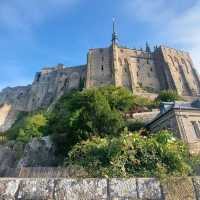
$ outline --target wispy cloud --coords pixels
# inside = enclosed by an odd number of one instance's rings
[[[196,67],[200,68],[200,24],[199,26],[200,20],[200,0],[193,1],[189,1],[181,0],[183,1],[176,0],[172,1],[158,0],[151,1],[147,0],[125,0],[125,8],[127,12],[128,10],[129,17],[133,17],[136,21],[148,23],[155,28],[155,37],[157,37],[159,41],[164,41],[170,45],[175,46],[181,47],[190,52],[191,55],[194,60]]]
[[[0,4],[0,25],[5,27],[14,29],[15,30],[19,29],[20,30],[29,30],[32,26],[37,25],[41,23],[50,16],[54,16],[55,14],[60,12],[61,10],[67,12],[69,8],[76,4],[79,0],[36,0],[32,1],[26,0],[20,0],[14,1],[2,0]]]

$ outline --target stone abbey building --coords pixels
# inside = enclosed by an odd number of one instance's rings
[[[113,23],[112,44],[106,48],[98,48],[90,49],[87,56],[87,64],[79,66],[67,67],[61,64],[55,67],[47,67],[42,69],[41,72],[36,73],[35,79],[31,85],[11,88],[10,87],[3,89],[0,93],[0,132],[9,128],[15,119],[16,113],[19,111],[32,111],[42,107],[48,106],[66,92],[70,91],[72,89],[79,88],[81,84],[86,88],[97,87],[110,84],[117,86],[123,86],[135,93],[153,95],[164,89],[170,89],[177,90],[178,93],[184,96],[197,97],[200,92],[200,81],[189,54],[186,52],[162,46],[154,48],[152,52],[147,44],[145,50],[131,49],[123,47],[119,45],[117,35],[115,31],[115,23]]]
[[[200,92],[200,83],[198,75],[194,68],[192,60],[190,57],[189,53],[174,49],[162,46],[156,47],[152,53],[147,45],[145,51],[141,50],[125,48],[117,44],[117,34],[113,25],[112,45],[107,48],[90,49],[88,55],[88,60],[86,68],[86,88],[110,84],[118,86],[123,86],[134,92],[150,92],[156,93],[164,89],[170,89],[177,90],[178,93],[185,96],[197,96]]]

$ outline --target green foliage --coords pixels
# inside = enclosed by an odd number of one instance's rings
[[[125,132],[119,137],[110,138],[108,137],[103,138],[97,137],[83,141],[79,144],[75,145],[69,153],[65,164],[75,164],[84,168],[91,177],[133,177],[131,176],[149,177],[153,176],[160,177],[163,175],[169,175],[180,176],[187,175],[192,171],[188,161],[189,155],[188,150],[182,142],[175,139],[170,132],[162,131],[156,134],[146,137],[136,133],[131,133]]]
[[[71,147],[82,140],[85,140],[95,135],[97,136],[112,135],[119,135],[125,124],[121,111],[124,111],[128,109],[132,106],[132,94],[125,89],[109,86],[98,89],[94,88],[95,89],[84,90],[80,92],[76,92],[66,95],[60,99],[52,113],[49,120],[48,127],[48,133],[52,134],[53,139],[56,143],[60,153],[63,153],[70,149]]]
[[[98,90],[102,93],[102,95],[106,97],[112,109],[114,109],[125,112],[126,111],[128,111],[133,105],[134,101],[134,97],[130,91],[124,88],[112,86],[113,85],[109,86],[102,87]]]
[[[126,127],[127,125],[128,130],[132,132],[137,131],[138,131],[145,128],[145,123],[141,120],[137,119],[139,120],[127,120]]]
[[[162,91],[161,91],[156,99],[157,102],[171,102],[181,100],[183,100],[181,96],[179,96],[177,92],[173,90],[164,90]]]
[[[13,126],[7,133],[8,135],[8,139],[12,140],[16,140],[21,141],[25,143],[30,141],[32,138],[37,137],[42,137],[44,130],[45,127],[47,123],[47,119],[45,115],[42,113],[32,113],[28,114],[26,113],[20,115],[18,119]]]
[[[144,97],[140,96],[134,96],[134,98],[133,102],[134,102],[132,107],[133,109],[139,107],[146,107],[150,109],[157,107],[157,105],[155,101],[149,98]]]

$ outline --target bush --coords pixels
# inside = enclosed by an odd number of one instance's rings
[[[191,166],[189,164],[189,152],[185,145],[180,141],[175,139],[170,132],[162,131],[156,134],[146,137],[136,133],[130,133],[126,132],[119,137],[110,138],[106,137],[105,138],[95,137],[74,146],[72,150],[69,153],[65,164],[79,165],[85,169],[91,177],[130,177],[134,176],[145,177],[150,177],[154,176],[159,177],[165,175],[181,176],[190,174],[191,170]]]
[[[132,106],[133,98],[132,94],[127,90],[123,88],[116,88],[112,86],[108,86],[97,89],[95,88],[72,93],[66,95],[60,99],[52,113],[49,120],[48,133],[51,133],[53,139],[57,145],[59,153],[65,153],[74,145],[82,140],[85,140],[93,136],[98,136],[102,137],[106,135],[119,135],[121,131],[125,127],[125,122],[122,116],[122,111],[126,111]]]
[[[126,124],[127,127],[129,131],[134,132],[134,131],[138,131],[145,128],[145,124],[144,121],[138,119],[136,120],[128,120]]]
[[[47,119],[45,115],[42,113],[32,113],[28,114],[26,113],[19,117],[19,118],[12,127],[7,133],[8,137],[8,139],[12,140],[16,140],[21,141],[25,143],[29,142],[32,138],[37,137],[42,137],[43,135],[44,129],[47,123]]]
[[[181,100],[183,100],[181,96],[179,96],[177,92],[173,90],[164,90],[162,91],[161,91],[156,99],[157,102],[171,102]]]

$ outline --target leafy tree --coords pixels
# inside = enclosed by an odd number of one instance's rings
[[[29,142],[32,138],[37,137],[42,137],[43,135],[44,129],[47,123],[47,119],[45,115],[42,113],[32,113],[30,114],[25,114],[20,117],[13,126],[7,133],[8,135],[8,139],[13,140],[17,140],[27,143],[25,142]]]
[[[181,96],[179,96],[179,95],[176,91],[172,90],[165,90],[161,91],[156,99],[157,102],[172,102],[177,100],[177,101],[179,100],[183,100]]]
[[[60,152],[63,153],[70,149],[73,145],[79,142],[95,135],[97,136],[114,135],[119,135],[121,131],[125,127],[125,122],[122,116],[122,111],[128,110],[132,105],[133,97],[131,93],[127,90],[123,88],[116,88],[112,86],[108,86],[97,89],[95,88],[81,91],[68,94],[61,98],[55,107],[50,117],[48,127],[48,133],[52,134],[53,139],[56,143]]]
[[[162,131],[147,137],[143,136],[138,133],[131,133],[125,132],[119,137],[110,138],[108,137],[103,138],[97,137],[92,138],[75,145],[69,153],[65,164],[75,164],[84,168],[91,177],[130,177],[134,176],[145,177],[169,175],[179,176],[191,174],[191,167],[189,161],[189,152],[185,145],[180,141],[173,137],[172,133],[166,131]]]

